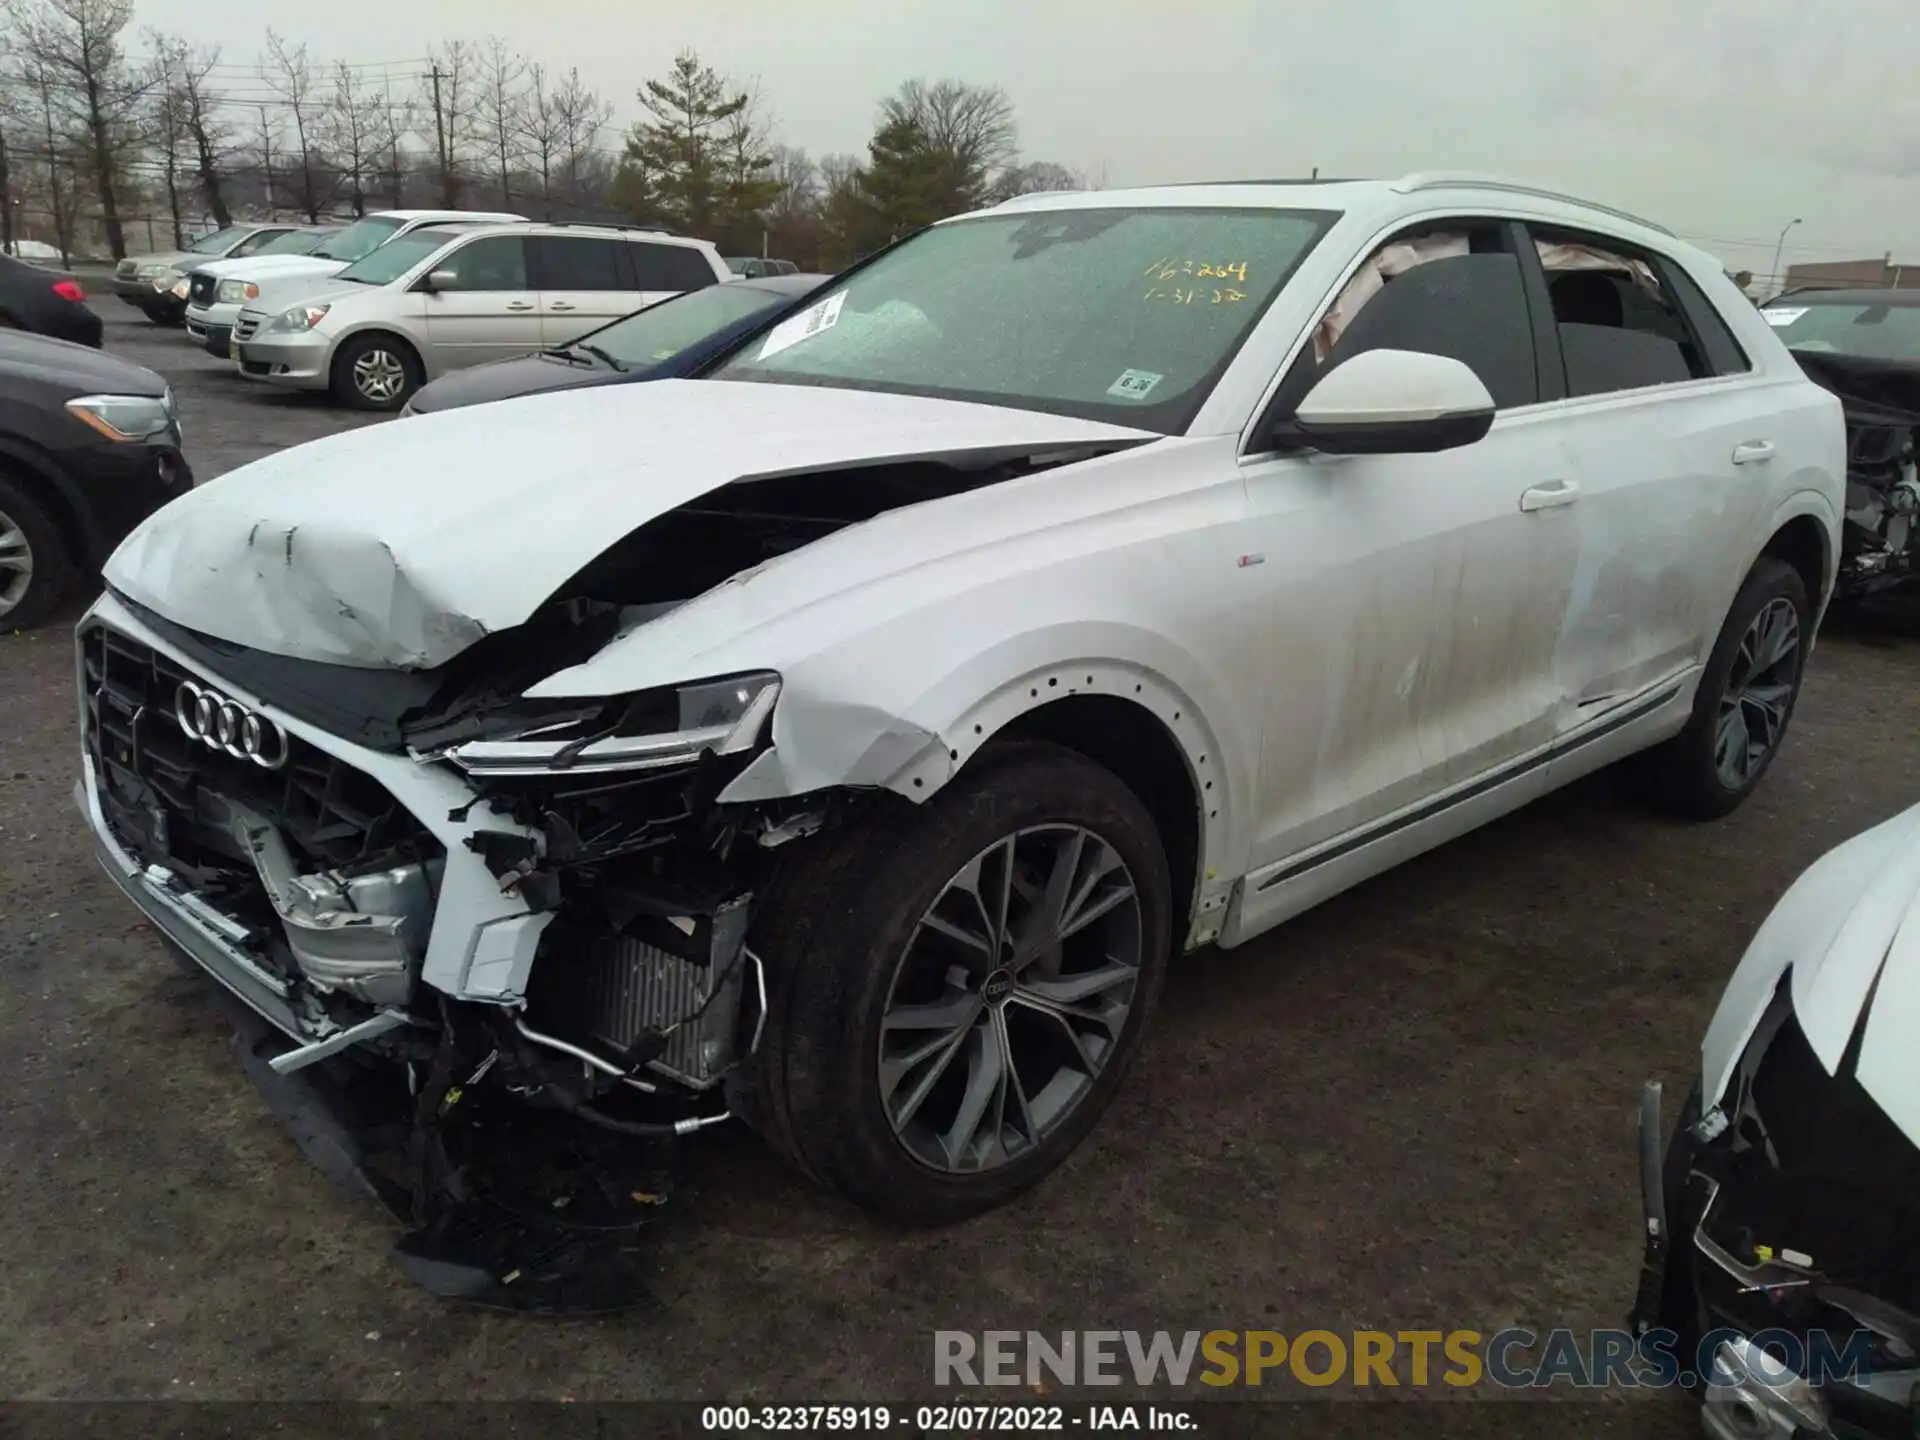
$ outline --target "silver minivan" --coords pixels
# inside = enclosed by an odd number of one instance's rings
[[[553,223],[444,227],[398,236],[333,277],[331,288],[284,309],[252,306],[241,311],[234,330],[235,362],[243,376],[286,388],[330,391],[341,403],[359,409],[398,410],[420,385],[454,369],[569,343],[586,332],[663,299],[731,278],[726,264],[710,243],[638,227]]]

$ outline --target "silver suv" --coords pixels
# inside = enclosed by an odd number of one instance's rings
[[[342,403],[359,409],[398,410],[419,386],[451,370],[571,342],[588,331],[674,295],[730,279],[728,267],[710,243],[637,227],[559,223],[526,223],[468,228],[443,227],[396,237],[335,276],[333,287],[285,309],[243,308],[234,327],[235,358],[243,376],[287,388],[330,391]]]

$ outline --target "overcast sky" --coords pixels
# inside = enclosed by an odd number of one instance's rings
[[[1787,0],[1559,0],[941,0],[646,0],[138,0],[137,23],[225,44],[225,62],[251,60],[268,24],[329,60],[406,61],[446,38],[498,35],[553,67],[575,66],[631,120],[636,86],[686,46],[735,79],[759,81],[783,142],[814,152],[863,151],[877,99],[906,77],[949,77],[1004,86],[1016,105],[1024,154],[1103,174],[1110,185],[1301,174],[1389,175],[1430,168],[1491,169],[1631,209],[1705,244],[1733,268],[1767,269],[1782,225],[1803,218],[1788,237],[1787,261],[1881,255],[1920,263],[1920,92],[1912,79],[1920,32],[1916,0],[1846,0],[1820,7]]]

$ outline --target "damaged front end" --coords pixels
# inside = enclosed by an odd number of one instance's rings
[[[1842,559],[1835,592],[1841,598],[1857,598],[1903,584],[1920,574],[1920,469],[1916,465],[1916,436],[1920,434],[1920,364],[1795,349],[1794,355],[1808,376],[1840,398],[1845,413],[1848,451]]]
[[[77,631],[86,770],[77,794],[108,872],[182,954],[234,995],[246,1066],[309,1155],[336,1179],[381,1201],[407,1225],[395,1257],[436,1294],[542,1312],[603,1311],[641,1297],[639,1231],[668,1211],[676,1138],[730,1117],[723,1084],[756,1045],[765,1017],[765,978],[746,941],[754,899],[779,843],[818,827],[818,815],[792,806],[717,806],[716,795],[761,750],[778,679],[766,674],[618,701],[531,705],[475,680],[479,669],[435,678],[436,704],[419,703],[415,677],[386,676],[393,694],[415,697],[382,722],[378,705],[363,710],[363,737],[351,743],[255,696],[268,671],[108,596]],[[548,643],[534,671],[565,661],[569,646]],[[496,676],[514,674],[497,650],[486,667]],[[587,615],[583,645],[605,640]]]
[[[1911,1436],[1920,1432],[1920,1150],[1863,1088],[1854,1074],[1859,1035],[1836,1073],[1827,1073],[1795,1018],[1790,979],[1783,979],[1743,1053],[1724,1097],[1701,1113],[1697,1099],[1689,1102],[1662,1163],[1657,1086],[1650,1086],[1641,1121],[1647,1250],[1633,1325],[1643,1337],[1662,1329],[1679,1338],[1683,1364],[1697,1361],[1706,1430],[1714,1436],[1815,1440],[1819,1437]]]

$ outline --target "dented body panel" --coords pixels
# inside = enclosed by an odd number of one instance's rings
[[[362,667],[433,668],[487,635],[522,623],[567,580],[624,535],[666,511],[742,478],[956,452],[1037,449],[1146,438],[1118,427],[997,408],[855,392],[666,381],[651,386],[525,397],[474,415],[417,417],[417,422],[348,432],[264,459],[191,493],[130,536],[104,567],[110,586],[190,629],[281,655]]]

